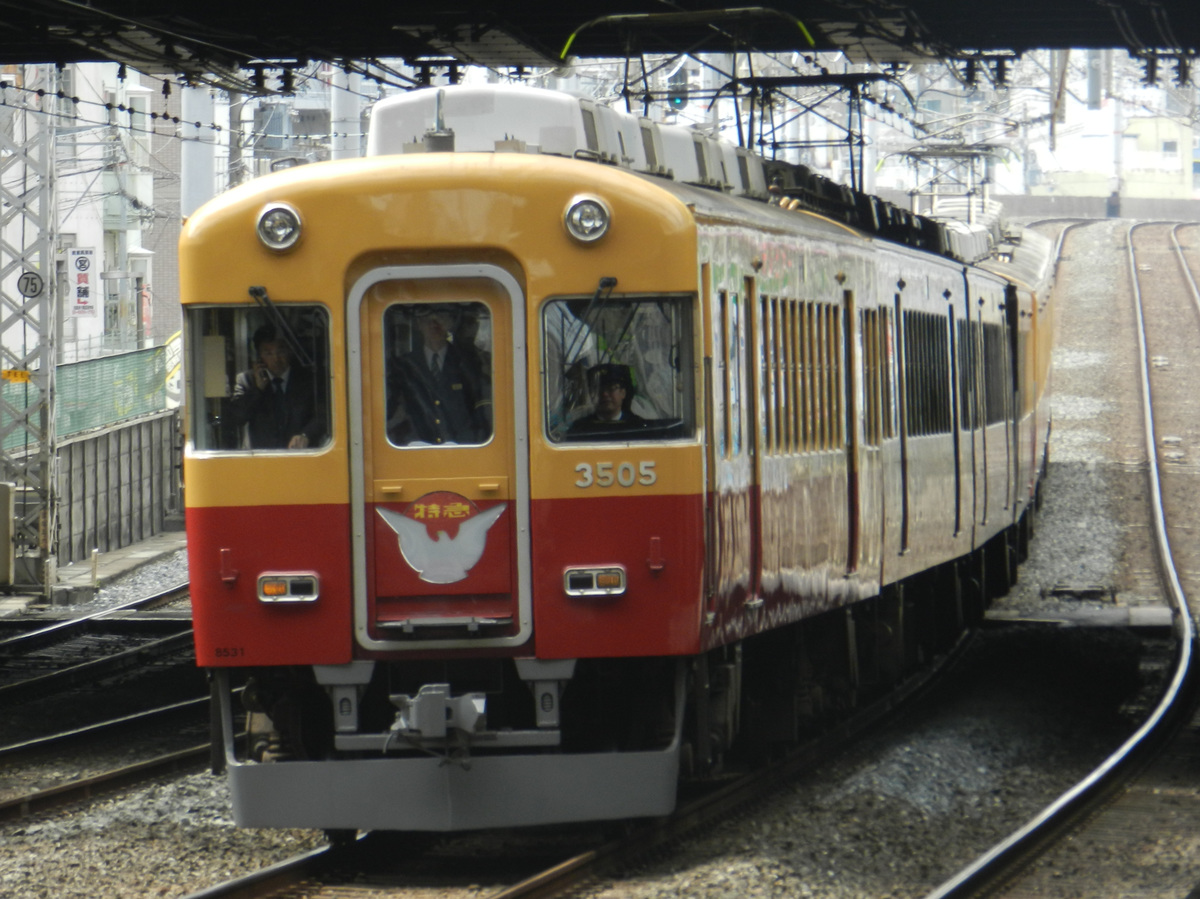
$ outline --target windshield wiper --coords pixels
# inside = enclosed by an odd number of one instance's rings
[[[311,369],[315,367],[314,361],[301,345],[298,338],[282,313],[269,298],[266,288],[262,286],[252,286],[248,288],[249,294],[263,309],[271,323],[287,342],[298,363],[302,366]]]

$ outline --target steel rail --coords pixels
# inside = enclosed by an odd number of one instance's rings
[[[317,876],[328,869],[345,855],[345,848],[337,846],[327,846],[312,850],[234,879],[186,895],[181,899],[255,899],[275,894],[280,890],[295,885],[308,876]]]
[[[700,828],[725,819],[757,800],[776,793],[784,783],[811,770],[813,764],[828,757],[868,729],[885,725],[915,698],[942,683],[964,657],[976,632],[965,631],[954,647],[921,672],[913,675],[891,692],[873,702],[776,763],[736,779],[682,805],[673,815],[635,826],[627,835],[568,859],[489,896],[489,899],[528,899],[561,895],[582,883],[597,878],[614,865],[623,864]],[[244,899],[275,894],[281,888],[297,884],[306,877],[318,878],[335,863],[355,864],[344,853],[357,847],[369,852],[371,834],[364,834],[353,844],[311,851],[263,870],[190,894],[183,899]]]
[[[210,749],[209,744],[202,744],[81,779],[0,802],[0,821],[24,817],[63,805],[88,799],[130,784],[147,780],[174,771],[193,769],[207,763]]]
[[[108,676],[143,666],[150,660],[164,656],[179,655],[192,649],[193,631],[189,628],[184,631],[99,658],[76,664],[66,668],[0,686],[0,702],[14,703],[70,688],[80,684],[89,684]]]
[[[184,582],[173,586],[154,594],[117,605],[104,608],[84,615],[0,640],[0,654],[9,654],[10,650],[31,651],[38,647],[58,641],[75,632],[86,632],[88,625],[92,622],[117,613],[148,609],[166,603],[188,589],[190,583]]]
[[[1070,788],[1029,822],[928,894],[926,899],[958,899],[983,893],[1003,877],[1011,876],[1021,865],[1032,861],[1054,835],[1061,834],[1112,789],[1132,776],[1139,763],[1159,748],[1173,730],[1195,686],[1195,626],[1173,559],[1162,502],[1161,477],[1158,461],[1150,382],[1149,356],[1133,235],[1139,227],[1171,223],[1142,222],[1131,225],[1127,233],[1129,271],[1136,315],[1144,434],[1147,450],[1153,526],[1161,570],[1171,604],[1178,651],[1171,681],[1151,715],[1123,744],[1086,777]]]
[[[101,736],[108,732],[132,725],[149,723],[158,718],[166,718],[172,715],[189,711],[206,710],[209,699],[208,694],[197,698],[189,699],[72,729],[16,743],[0,746],[0,758],[9,759],[14,756],[46,750],[79,738]]]
[[[745,775],[726,785],[684,804],[671,816],[638,827],[626,836],[572,858],[491,895],[487,899],[531,899],[561,895],[598,875],[605,868],[617,863],[624,864],[699,829],[727,819],[744,807],[775,794],[786,783],[810,771],[815,764],[832,757],[834,753],[870,729],[885,726],[914,699],[941,684],[963,659],[977,631],[965,631],[952,649],[927,669],[911,677],[898,687],[773,764]]]
[[[1183,275],[1188,283],[1192,294],[1193,300],[1199,314],[1200,312],[1200,290],[1189,266],[1178,238],[1179,229],[1186,227],[1200,227],[1200,223],[1179,223],[1172,228],[1171,233],[1172,244]]]

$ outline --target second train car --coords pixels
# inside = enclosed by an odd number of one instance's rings
[[[368,158],[309,165],[260,178],[210,202],[186,221],[180,251],[187,348],[187,526],[198,664],[211,671],[237,823],[247,826],[445,830],[649,816],[672,810],[680,777],[712,775],[732,748],[796,739],[945,648],[1012,579],[1044,464],[1052,313],[1045,287],[1047,242],[1033,234],[979,232],[929,221],[682,128],[663,126],[562,94],[499,86],[420,90],[374,108]],[[235,739],[241,704],[249,711],[246,743]]]

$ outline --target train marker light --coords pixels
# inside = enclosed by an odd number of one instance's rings
[[[291,206],[285,203],[274,203],[262,208],[257,219],[256,229],[260,239],[266,247],[277,252],[283,252],[291,249],[300,239],[302,228],[299,213]]]
[[[600,239],[607,233],[611,220],[611,215],[607,206],[600,199],[584,196],[572,199],[564,213],[564,224],[569,234],[580,242],[589,243]]]
[[[258,599],[265,603],[283,602],[288,603],[317,601],[319,594],[319,581],[315,575],[288,574],[263,574],[258,579]]]
[[[618,567],[607,567],[603,568],[571,568],[564,571],[564,592],[570,596],[614,596],[624,594],[626,587],[625,571]]]

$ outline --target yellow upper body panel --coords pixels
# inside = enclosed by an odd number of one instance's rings
[[[187,471],[203,463],[204,478],[189,478],[188,506],[235,506],[346,502],[349,493],[345,308],[348,290],[362,275],[379,266],[485,263],[507,270],[524,292],[530,429],[536,436],[541,428],[540,307],[547,297],[593,295],[601,278],[616,277],[618,294],[695,292],[697,276],[696,228],[691,210],[664,185],[614,167],[555,157],[508,154],[415,154],[316,164],[257,179],[208,203],[188,219],[180,243],[181,295],[184,305],[250,304],[249,287],[263,287],[274,304],[321,303],[330,310],[332,441],[323,452],[272,454],[272,478],[264,480],[261,456],[188,451]],[[290,251],[272,251],[259,240],[254,227],[261,210],[270,203],[288,203],[299,213],[304,231]],[[611,211],[611,229],[591,245],[577,242],[565,230],[562,213],[580,194],[599,198]],[[696,485],[698,462],[662,459],[653,477],[640,478],[633,491],[672,492]],[[573,458],[533,492],[578,495],[580,458]],[[586,461],[623,473],[622,463],[657,462],[644,452],[591,451]],[[546,447],[534,437],[535,466],[578,453]],[[452,474],[456,457],[450,452],[444,459]]]
[[[507,154],[412,154],[304,166],[257,180],[212,200],[187,220],[180,242],[181,295],[183,303],[246,302],[248,284],[263,285],[275,301],[318,299],[338,307],[360,260],[399,263],[477,260],[488,251],[509,257],[532,300],[550,293],[592,293],[599,272],[620,271],[619,291],[661,290],[663,284],[695,283],[695,227],[688,209],[666,189],[621,169],[554,157]],[[561,220],[569,200],[583,192],[601,198],[613,212],[610,233],[592,245],[570,239]],[[304,234],[292,251],[277,253],[261,245],[254,232],[259,211],[269,202],[288,202],[300,213]]]

